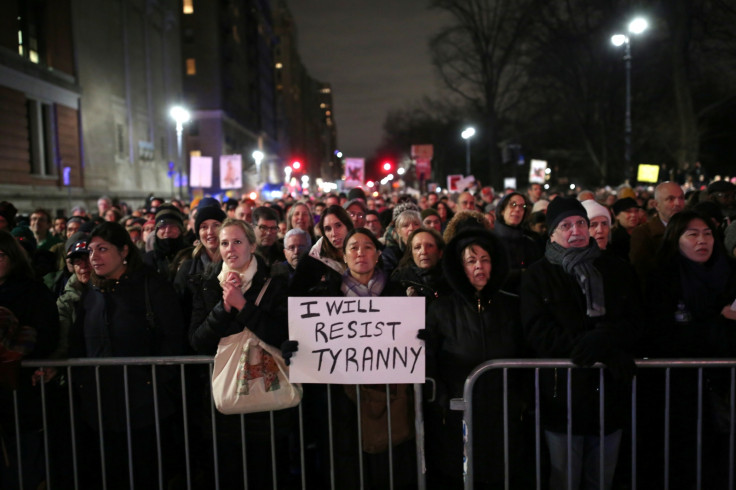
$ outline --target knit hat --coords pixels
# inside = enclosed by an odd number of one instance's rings
[[[221,207],[220,203],[216,198],[210,197],[204,197],[199,200],[199,201],[196,206],[198,209],[202,208],[206,206],[214,206],[219,208]]]
[[[10,232],[18,241],[25,250],[31,253],[34,252],[37,246],[37,243],[32,231],[26,226],[17,226]]]
[[[620,199],[615,202],[612,207],[614,216],[616,216],[620,213],[633,208],[639,208],[638,203],[634,199],[630,197],[625,197],[627,198]]]
[[[566,218],[573,216],[580,216],[589,221],[585,207],[574,197],[557,197],[548,205],[546,217],[548,226],[550,233],[555,229],[559,222]]]
[[[362,188],[357,187],[352,189],[348,192],[347,198],[350,202],[351,201],[355,199],[360,199],[364,202],[366,201],[366,197],[365,193]]]
[[[618,192],[618,198],[621,199],[629,198],[634,199],[637,197],[635,191],[630,187],[622,187]]]
[[[418,205],[411,202],[406,202],[399,204],[393,208],[392,217],[394,221],[402,212],[410,210],[415,211],[421,214],[421,209]]]
[[[2,201],[0,204],[0,214],[7,222],[7,229],[12,230],[15,226],[15,217],[17,213],[17,210],[14,205],[10,202],[6,201]]]
[[[157,229],[162,223],[172,223],[176,225],[183,231],[183,222],[182,215],[176,207],[172,205],[167,203],[160,206],[157,211],[155,215],[155,221]]]
[[[729,224],[725,231],[725,238],[724,242],[728,256],[734,257],[733,251],[736,246],[736,221]]]
[[[603,216],[607,219],[609,226],[611,223],[611,215],[609,210],[604,206],[600,204],[594,200],[588,200],[581,202],[586,211],[590,221],[594,218]]]
[[[198,209],[195,220],[195,231],[198,237],[199,235],[199,230],[201,225],[204,221],[212,219],[222,223],[227,217],[226,213],[221,210],[218,206],[208,205],[210,206],[205,206]]]

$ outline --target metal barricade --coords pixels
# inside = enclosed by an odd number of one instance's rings
[[[638,370],[631,383],[630,398],[631,402],[630,427],[624,427],[630,440],[630,447],[621,446],[620,454],[630,453],[630,481],[627,486],[633,490],[640,488],[697,488],[734,488],[735,435],[736,431],[736,359],[674,359],[654,360],[636,360]],[[474,476],[478,461],[474,459],[473,402],[473,390],[478,379],[484,374],[500,370],[503,377],[504,449],[504,484],[506,489],[510,488],[509,468],[508,397],[509,392],[508,379],[509,371],[522,370],[533,370],[534,460],[536,488],[541,490],[545,474],[543,470],[542,417],[544,408],[540,396],[540,371],[546,369],[564,370],[567,382],[566,404],[567,408],[567,455],[571,455],[573,435],[572,390],[572,372],[583,369],[599,369],[598,420],[599,426],[597,435],[600,440],[604,439],[606,383],[604,365],[598,364],[590,368],[580,368],[566,360],[534,360],[516,359],[488,361],[476,367],[467,377],[462,398],[451,400],[450,409],[463,412],[465,464],[464,481],[466,490],[474,488]],[[661,454],[651,453],[639,454],[641,428],[638,424],[639,410],[645,410],[650,414],[661,410],[662,434]],[[715,439],[728,448],[719,468],[723,472],[717,486],[704,482],[704,476],[713,476],[704,471],[703,449],[710,449]],[[638,384],[643,377],[649,389],[659,382],[653,374],[657,369],[663,371],[663,406],[638,406]],[[693,484],[672,480],[672,472],[684,468],[673,468],[673,451],[692,452]],[[693,371],[694,398],[673,399],[672,372],[685,370]],[[639,484],[638,467],[647,466],[661,463],[661,482],[648,487]],[[704,370],[710,373],[719,373],[723,385],[727,384],[727,393],[714,394]],[[671,447],[673,431],[685,433],[692,439],[692,447]],[[572,457],[567,457],[567,488],[573,489]],[[714,436],[712,429],[706,441],[706,425],[717,425],[712,418],[718,414],[720,432]],[[605,451],[601,443],[600,450],[599,469],[604,467]],[[599,471],[598,488],[604,488],[604,471]],[[673,414],[679,414],[676,423],[681,425],[673,426]],[[682,421],[683,411],[692,418]],[[681,395],[682,388],[675,384]]]
[[[221,462],[226,455],[221,448],[223,435],[232,443],[234,435],[217,426],[224,419],[217,413],[210,396],[209,413],[211,444],[206,450],[198,446],[205,438],[192,433],[192,416],[190,411],[203,392],[194,393],[188,384],[187,370],[193,367],[211,379],[213,358],[209,356],[179,356],[162,358],[99,358],[59,360],[27,360],[22,363],[23,368],[57,369],[56,383],[63,376],[65,386],[56,388],[55,405],[50,407],[47,383],[40,382],[34,389],[40,391],[43,465],[42,471],[46,488],[87,488],[81,478],[92,469],[99,478],[93,486],[107,489],[111,475],[105,459],[111,431],[105,427],[106,419],[101,393],[102,375],[106,369],[122,370],[123,384],[117,389],[122,390],[125,402],[123,409],[125,422],[124,439],[126,472],[130,488],[136,488],[135,445],[135,429],[131,421],[136,415],[136,407],[131,407],[130,379],[132,370],[150,369],[154,419],[151,424],[153,447],[149,448],[156,464],[155,485],[161,489],[171,486],[190,489],[194,487],[219,488],[224,484],[232,488],[232,481],[223,482]],[[243,487],[247,489],[252,472],[269,472],[270,488],[315,488],[316,479],[329,482],[331,488],[342,488],[335,474],[336,456],[333,444],[347,434],[337,432],[333,426],[335,407],[334,393],[342,395],[344,388],[332,385],[325,387],[327,436],[318,435],[329,443],[320,449],[328,455],[329,462],[321,461],[316,467],[306,460],[305,427],[318,424],[313,411],[305,417],[304,402],[294,409],[299,422],[286,437],[275,418],[280,412],[268,412],[269,449],[270,467],[249,467],[250,455],[246,450],[249,440],[248,416],[239,415],[239,464]],[[96,420],[91,428],[99,448],[99,468],[92,468],[93,461],[80,459],[80,424],[91,424],[80,420],[79,394],[75,385],[81,369],[93,374],[96,396]],[[422,385],[414,385],[414,445],[417,463],[415,478],[419,489],[425,489],[423,445]],[[24,468],[21,428],[21,414],[33,407],[13,390],[13,404],[18,488],[25,488],[31,469]],[[351,420],[357,421],[357,447],[354,452],[357,456],[359,488],[364,488],[365,458],[375,456],[363,454],[361,443],[360,389],[356,389],[355,414]],[[395,473],[392,439],[391,395],[389,385],[385,385],[388,417],[388,450],[386,454],[389,488],[393,488]],[[176,392],[177,416],[168,418],[165,427],[161,422],[161,404],[167,390]],[[163,468],[166,456],[180,441],[184,447],[174,449],[182,457],[175,468]],[[68,414],[68,427],[63,427],[63,445],[52,438],[58,438],[58,416],[51,422],[48,415]],[[278,442],[288,442],[288,461],[282,461],[284,452]],[[196,455],[208,454],[211,460],[205,464],[196,460]],[[200,465],[212,470],[203,474],[208,480],[197,480],[203,475],[197,473]],[[61,483],[56,478],[61,472],[72,475]],[[177,432],[177,442],[166,439],[172,430]],[[60,453],[60,446],[67,447],[70,454]],[[69,467],[58,469],[60,459]],[[171,373],[178,368],[178,381]],[[172,474],[171,470],[178,481],[172,486]],[[164,369],[168,371],[163,380],[160,374]],[[262,485],[250,485],[260,489]]]

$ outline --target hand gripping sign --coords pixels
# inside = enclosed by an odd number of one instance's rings
[[[289,338],[299,342],[298,352],[291,358],[289,378],[291,382],[305,383],[357,384],[412,383],[423,383],[425,379],[425,342],[417,338],[417,330],[425,328],[425,299],[417,297],[379,297],[367,298],[345,297],[290,297],[288,305],[289,315]]]

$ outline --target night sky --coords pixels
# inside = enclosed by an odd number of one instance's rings
[[[310,76],[320,81],[331,83],[333,90],[334,114],[337,125],[339,149],[348,157],[369,157],[382,138],[382,125],[388,110],[401,108],[424,95],[437,96],[441,85],[431,64],[428,40],[445,22],[444,14],[426,8],[426,0],[287,0],[297,26],[299,52]]]

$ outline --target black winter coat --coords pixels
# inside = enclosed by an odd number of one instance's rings
[[[80,310],[70,335],[69,357],[126,357],[173,356],[184,354],[183,320],[175,292],[171,284],[144,265],[137,270],[127,272],[113,285],[101,288],[93,286],[87,289],[80,302]],[[151,426],[154,422],[154,398],[151,367],[146,366],[130,366],[128,370],[131,424],[135,428]],[[100,369],[104,429],[125,431],[126,423],[123,372],[121,367],[107,367]],[[74,378],[81,394],[84,417],[89,425],[97,429],[97,403],[94,373],[91,369],[84,369]],[[174,402],[166,389],[159,389],[159,409],[162,418],[174,412]],[[160,368],[156,370],[158,387],[166,386],[166,381],[172,377],[173,371]],[[152,324],[147,318],[146,291],[153,316]]]
[[[395,269],[391,276],[391,280],[399,283],[404,289],[404,293],[406,296],[408,288],[413,288],[416,296],[422,296],[426,298],[428,305],[437,298],[450,294],[452,290],[442,272],[440,264],[429,270],[423,270],[419,268],[412,262],[411,264]]]
[[[465,380],[473,369],[487,360],[520,357],[523,351],[523,338],[520,326],[518,298],[500,290],[508,272],[507,255],[496,236],[484,230],[466,230],[455,236],[448,246],[443,258],[443,269],[453,292],[448,296],[441,297],[430,304],[427,319],[427,377],[433,378],[437,385],[437,399],[427,407],[425,418],[428,440],[434,440],[432,448],[428,449],[428,462],[444,475],[456,477],[462,474],[462,416],[460,412],[449,411],[449,399],[462,397]],[[488,484],[503,482],[503,385],[500,371],[483,374],[476,384],[473,396],[475,417],[473,422],[475,460],[484,462],[475,466],[476,482]],[[471,285],[464,271],[461,254],[467,239],[479,235],[489,236],[496,245],[491,257],[492,269],[489,283],[479,292]],[[517,378],[515,382],[510,382],[509,403],[510,432],[512,441],[520,442],[519,427],[523,406]],[[514,458],[512,466],[521,462],[518,458]],[[519,447],[511,449],[517,456]]]
[[[520,291],[522,273],[532,264],[540,259],[543,255],[543,249],[540,249],[538,242],[536,239],[520,228],[513,228],[498,220],[495,225],[494,232],[503,242],[507,253],[510,271],[506,282],[503,286],[504,290],[516,294]]]
[[[610,348],[630,353],[637,337],[643,333],[643,311],[637,279],[629,263],[603,253],[593,263],[603,277],[606,315],[592,319],[586,315],[586,300],[581,288],[573,276],[565,272],[561,266],[552,264],[545,258],[532,265],[523,277],[521,294],[522,320],[527,341],[539,358],[569,358],[573,349],[582,336],[596,328],[604,328],[611,336]],[[573,433],[580,435],[597,435],[599,431],[599,374],[597,370],[576,370],[573,374],[572,410],[573,416]],[[555,432],[567,433],[567,370],[547,369],[541,371],[542,419],[544,427]],[[626,394],[626,383],[615,384],[606,369],[605,386],[605,430],[607,434],[621,427],[623,415],[627,409]]]

